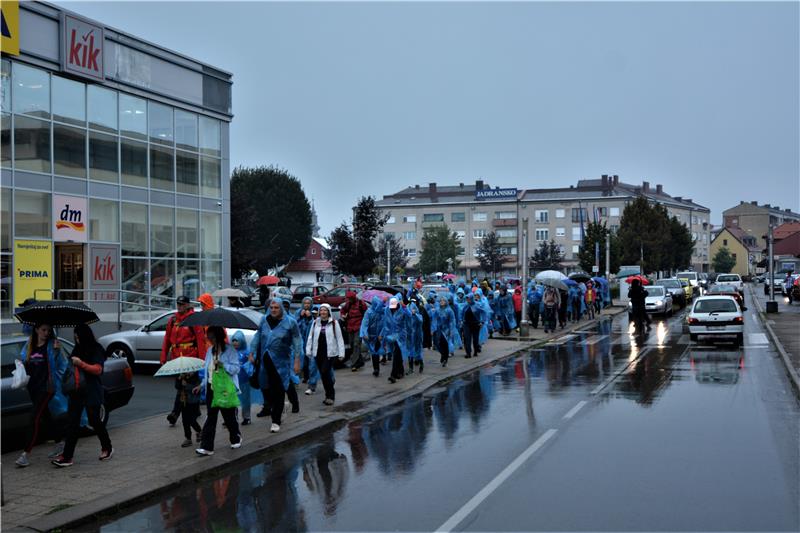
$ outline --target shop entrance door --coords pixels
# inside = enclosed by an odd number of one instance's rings
[[[77,291],[84,289],[84,246],[71,244],[56,244],[55,286],[57,296],[60,290],[75,289],[76,291],[65,292],[60,295],[60,299],[81,300],[85,297],[82,293]]]

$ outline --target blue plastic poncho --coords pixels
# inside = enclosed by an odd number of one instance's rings
[[[509,329],[513,329],[516,328],[516,324],[513,300],[512,294],[506,291],[505,294],[501,294],[500,298],[498,299],[497,310],[500,319],[506,321]]]
[[[408,343],[409,357],[414,360],[422,360],[423,334],[423,318],[419,311],[418,306],[413,302],[403,311],[407,313],[408,329]]]
[[[438,347],[441,338],[444,337],[448,344],[448,348],[450,353],[454,352],[461,337],[458,329],[455,315],[449,303],[445,302],[443,296],[437,303],[436,309],[433,313],[436,315],[435,324],[432,330],[435,340],[435,346]]]
[[[305,297],[302,301],[301,308],[297,310],[294,316],[298,326],[301,338],[303,353],[305,353],[305,345],[311,325],[313,322],[313,317],[310,312],[313,306],[313,300],[309,297]],[[305,310],[309,311],[309,316],[303,316],[303,311]],[[310,304],[307,310],[305,307],[306,303]]]
[[[389,354],[393,353],[395,346],[399,347],[403,360],[406,361],[409,355],[408,337],[409,323],[407,319],[408,315],[404,311],[398,302],[398,307],[393,310],[389,307],[385,308],[383,326],[381,335],[386,346],[386,350]]]
[[[251,352],[263,360],[264,356],[269,356],[281,377],[284,388],[288,388],[293,373],[294,355],[303,353],[299,330],[297,322],[283,311],[282,300],[275,297],[270,304],[277,303],[281,308],[280,322],[274,328],[270,328],[267,318],[269,313],[262,318],[250,347]],[[267,389],[267,368],[265,364],[260,364],[259,381],[261,389]]]
[[[240,365],[239,380],[239,384],[247,383],[250,376],[252,376],[254,371],[254,366],[249,361],[250,350],[242,331],[238,330],[231,336],[231,346],[233,347],[234,341],[238,341],[239,347],[237,350],[234,346],[234,349],[238,355]]]
[[[68,405],[68,401],[62,390],[62,378],[66,369],[68,361],[61,351],[54,348],[54,338],[47,341],[47,348],[48,366],[50,373],[50,380],[52,385],[54,395],[50,400],[48,404],[48,409],[52,417],[66,413]],[[26,361],[28,346],[29,342],[26,342],[23,347],[20,353],[20,359],[23,363]]]
[[[492,311],[488,303],[488,300],[481,295],[483,294],[479,291],[474,294],[474,300],[476,307],[480,308],[482,325],[479,335],[479,343],[484,344],[488,339],[490,328]]]
[[[384,319],[385,307],[383,302],[380,297],[376,296],[373,299],[362,320],[359,336],[364,339],[371,355],[383,355],[385,352],[383,344],[379,338],[382,333]]]

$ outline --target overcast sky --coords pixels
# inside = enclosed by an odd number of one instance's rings
[[[796,2],[770,3],[401,3],[59,2],[74,11],[234,73],[234,118],[231,131],[231,165],[275,164],[301,179],[307,195],[315,200],[323,235],[349,216],[349,209],[360,195],[383,196],[411,184],[472,182],[477,178],[502,187],[560,187],[603,174],[618,174],[623,182],[661,184],[669,194],[690,197],[712,210],[712,221],[719,224],[723,210],[747,199],[800,210],[800,5]]]

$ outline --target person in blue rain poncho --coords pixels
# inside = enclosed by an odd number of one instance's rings
[[[275,298],[270,302],[267,314],[261,319],[258,329],[251,344],[251,351],[260,362],[259,369],[259,382],[262,392],[267,391],[264,404],[269,404],[269,411],[272,421],[270,432],[279,432],[286,391],[290,385],[292,372],[296,373],[300,372],[300,358],[295,356],[303,353],[298,323],[286,314],[280,298]]]
[[[369,351],[371,356],[374,377],[378,377],[380,373],[380,363],[381,357],[385,355],[384,344],[381,340],[385,313],[385,307],[381,297],[374,296],[368,309],[363,318],[359,335]]]
[[[516,328],[516,322],[512,295],[508,291],[507,287],[501,287],[497,304],[496,315],[498,319],[502,335],[509,335],[511,331]]]
[[[416,301],[412,299],[409,304],[404,310],[408,315],[407,319],[408,323],[408,347],[409,357],[408,355],[409,374],[413,373],[415,364],[418,365],[419,372],[422,373],[424,369],[423,352],[423,318]]]
[[[527,292],[527,303],[531,322],[534,329],[538,329],[543,293],[543,289],[541,285],[537,285],[531,282]]]
[[[388,380],[393,383],[405,376],[404,363],[409,354],[408,338],[409,324],[408,315],[403,308],[401,303],[396,297],[392,297],[389,301],[389,305],[384,314],[384,321],[381,336],[381,340],[386,344],[386,352],[392,356],[392,368]]]
[[[580,286],[577,285],[571,286],[568,292],[568,303],[569,305],[568,310],[571,314],[573,321],[577,322],[585,311],[585,304]]]
[[[490,313],[488,321],[489,337],[492,338],[495,331],[499,331],[499,327],[497,318],[498,308],[498,301],[499,291],[490,290],[486,296],[487,304],[489,307]]]
[[[310,327],[313,321],[313,301],[311,297],[306,297],[302,299],[301,308],[297,310],[294,317],[297,322],[301,337],[303,352],[302,373],[303,383],[308,383],[311,372],[312,361],[305,357],[305,345]]]
[[[492,311],[487,298],[483,296],[482,291],[478,290],[473,295],[475,304],[481,308],[483,315],[482,325],[479,334],[479,347],[486,343],[489,338],[489,335]]]
[[[428,295],[425,307],[429,317],[429,332],[432,338],[433,336],[433,332],[435,329],[435,317],[437,305],[437,300],[438,300],[436,291],[431,290]],[[431,345],[432,343],[431,349],[435,350],[437,349],[435,339],[431,338]]]
[[[290,376],[290,383],[286,391],[287,397],[292,407],[292,413],[298,413],[300,409],[298,396],[295,385],[301,382],[299,372],[295,372],[293,371]],[[297,324],[297,321],[295,317],[291,312],[290,306],[291,301],[283,299],[282,304],[285,315]],[[299,353],[293,349],[293,359],[299,359],[301,367],[305,356],[303,352]],[[302,345],[302,336],[301,338],[301,347]]]
[[[231,336],[231,346],[237,353],[240,365],[238,377],[242,418],[241,425],[249,425],[251,422],[251,417],[252,393],[250,383],[250,378],[254,373],[254,358],[251,356],[249,347],[242,332],[238,330]]]
[[[483,306],[475,302],[474,294],[468,294],[464,305],[461,312],[461,328],[466,354],[466,358],[471,358],[473,354],[477,357],[480,352],[480,333],[485,319]]]
[[[455,315],[447,298],[443,296],[439,298],[436,309],[434,313],[436,319],[432,321],[434,344],[440,352],[440,364],[445,367],[451,354],[455,352],[457,340],[461,338],[457,327],[457,323]]]

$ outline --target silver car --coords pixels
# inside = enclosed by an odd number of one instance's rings
[[[134,363],[152,365],[160,365],[160,357],[168,320],[176,313],[172,311],[163,314],[151,322],[134,330],[124,331],[103,336],[97,340],[110,356],[126,358],[132,368]],[[251,309],[230,309],[244,314],[258,325],[263,315]],[[248,344],[252,340],[255,330],[242,330]],[[232,335],[236,330],[228,330],[228,336]]]
[[[673,312],[673,301],[672,297],[665,287],[657,285],[643,287],[647,292],[647,296],[645,299],[645,309],[648,314],[661,314],[665,316],[671,316]],[[632,311],[632,303],[629,301],[628,306],[629,318]]]

